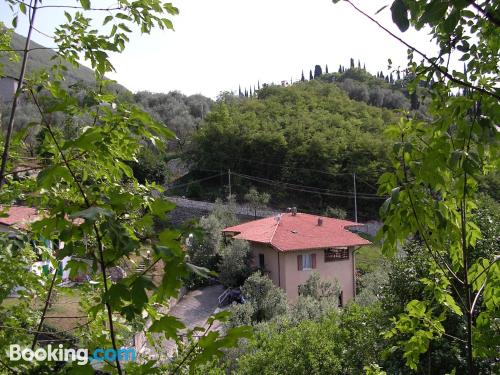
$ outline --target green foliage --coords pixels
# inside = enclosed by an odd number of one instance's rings
[[[335,283],[328,280],[321,280],[320,274],[314,271],[304,284],[299,285],[299,295],[306,297],[309,296],[315,299],[319,300],[323,298],[337,298],[340,292],[340,288],[337,281]]]
[[[258,91],[258,98],[236,101],[220,101],[215,104],[198,131],[194,134],[192,143],[187,155],[196,170],[230,170],[254,176],[324,189],[327,194],[313,195],[294,190],[284,190],[281,186],[273,187],[263,183],[258,189],[266,189],[277,203],[293,201],[301,207],[325,208],[329,205],[351,210],[352,200],[330,194],[329,190],[350,192],[352,188],[352,177],[348,173],[355,171],[368,183],[375,184],[377,177],[386,170],[388,163],[386,153],[388,145],[382,134],[387,124],[396,118],[392,111],[376,108],[351,100],[335,85],[315,80],[311,82],[301,82],[288,87],[268,86]],[[378,206],[377,200],[364,200],[362,207],[368,211]],[[236,184],[234,192],[239,194],[247,192],[247,187]],[[373,193],[373,189],[362,183],[359,192]]]
[[[255,322],[267,321],[286,312],[287,308],[287,301],[286,296],[283,290],[275,285],[269,277],[262,275],[259,271],[253,274],[246,280],[241,289],[247,301],[245,304],[250,306],[252,310],[252,321]]]
[[[391,269],[389,263],[383,260],[380,264],[373,266],[359,278],[356,286],[359,290],[356,295],[356,302],[361,306],[368,306],[377,303],[382,299],[385,288],[388,282],[388,275]]]
[[[165,160],[157,155],[162,152],[160,151],[148,146],[141,149],[136,162],[131,163],[131,165],[134,175],[140,183],[153,182],[162,185],[167,182],[168,176],[168,171]]]
[[[344,209],[336,207],[331,207],[329,206],[324,210],[323,215],[324,216],[340,219],[346,219],[347,215],[347,213]]]
[[[248,241],[234,240],[222,249],[221,260],[219,266],[219,280],[225,287],[236,287],[241,286],[251,273],[252,255]]]
[[[358,374],[362,372],[363,366],[375,363],[380,359],[380,355],[383,345],[380,341],[379,332],[380,328],[378,322],[381,316],[380,311],[376,308],[363,308],[353,305],[340,312],[332,312],[317,321],[304,320],[297,325],[280,324],[275,322],[259,325],[254,340],[250,341],[244,354],[237,359],[237,374],[335,374]]]
[[[142,107],[158,121],[162,122],[175,132],[177,138],[175,143],[171,143],[172,146],[182,148],[190,139],[192,134],[199,126],[201,121],[210,110],[212,103],[210,99],[201,95],[195,95],[187,96],[175,91],[167,94],[153,93],[142,91],[134,94],[134,101]]]
[[[251,187],[248,192],[244,197],[245,201],[248,202],[249,206],[254,210],[254,215],[256,219],[257,217],[257,210],[260,209],[265,208],[269,202],[271,197],[270,194],[263,192],[265,193],[260,193],[253,187]]]
[[[160,314],[156,309],[165,308],[172,297],[177,297],[183,279],[191,270],[204,271],[187,263],[179,231],[167,229],[155,234],[153,227],[155,220],[162,219],[175,206],[162,198],[162,188],[153,183],[141,183],[135,179],[130,163],[138,158],[145,143],[160,147],[174,138],[173,132],[142,110],[114,92],[104,76],[112,70],[108,54],[123,51],[132,29],[138,26],[143,33],[148,33],[155,27],[172,29],[172,23],[168,17],[179,12],[170,4],[155,0],[133,1],[119,1],[117,9],[109,11],[103,22],[110,25],[105,33],[92,27],[91,1],[81,1],[82,9],[70,14],[65,12],[67,22],[56,28],[54,41],[59,47],[49,69],[31,74],[22,83],[26,98],[38,112],[38,122],[26,126],[44,128],[44,133],[40,140],[44,158],[37,177],[17,180],[7,174],[0,193],[0,203],[10,206],[14,199],[26,199],[25,204],[41,209],[40,219],[29,226],[30,238],[63,241],[65,248],[54,253],[37,245],[34,249],[25,238],[16,238],[0,232],[0,257],[6,272],[0,272],[1,299],[15,287],[22,286],[18,303],[0,307],[2,325],[8,326],[0,336],[0,360],[20,373],[54,373],[58,370],[42,363],[11,363],[6,357],[6,347],[13,342],[36,346],[38,340],[32,335],[41,325],[53,291],[58,288],[59,281],[50,274],[38,276],[26,270],[35,257],[56,262],[69,255],[73,260],[68,266],[72,274],[76,273],[86,261],[92,264],[92,283],[83,283],[80,303],[88,323],[74,330],[73,345],[90,349],[123,347],[134,331],[144,329],[148,335],[162,333],[167,338],[179,339],[183,324],[174,318]],[[187,352],[182,361],[186,367],[194,367],[221,355],[223,347],[234,347],[240,337],[249,337],[249,328],[239,327],[223,333],[206,330],[196,342],[196,350]],[[79,97],[63,79],[69,64],[77,68],[81,56],[94,68],[96,88],[84,87]],[[130,266],[131,260],[147,250],[152,252],[151,266],[157,274],[152,276],[148,267],[141,273],[132,273],[118,282],[108,278],[110,267]],[[162,363],[155,360],[142,365],[131,364],[130,369],[123,369],[121,363],[105,364],[102,370],[111,373],[152,373]],[[78,367],[74,362],[61,371],[76,373],[89,373],[90,367]],[[26,14],[28,4],[7,0],[13,11]],[[209,318],[208,327],[227,319],[227,312]],[[23,154],[14,147],[9,156],[15,166]],[[12,142],[16,146],[23,143],[14,137]],[[82,127],[72,127],[76,118]]]

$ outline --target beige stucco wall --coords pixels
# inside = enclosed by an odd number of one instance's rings
[[[258,268],[259,254],[264,254],[265,262],[265,267],[268,272],[268,276],[272,279],[274,283],[284,289],[290,301],[295,301],[298,297],[298,286],[306,282],[313,272],[318,272],[323,280],[338,280],[340,287],[343,292],[343,300],[344,304],[354,297],[354,265],[353,248],[349,248],[349,259],[325,263],[324,258],[324,249],[284,252],[279,252],[273,248],[267,245],[252,243],[252,250],[254,257],[254,266]],[[297,270],[297,256],[303,254],[316,254],[316,268],[309,270]],[[278,264],[281,266],[278,272]]]
[[[272,279],[275,284],[285,289],[285,284],[284,265],[282,262],[284,258],[284,254],[280,253],[270,246],[264,244],[252,243],[251,246],[253,257],[253,266],[258,269],[259,265],[259,254],[264,254],[264,258],[266,274]]]
[[[286,279],[286,291],[288,298],[292,301],[298,299],[298,286],[305,283],[313,272],[318,272],[323,280],[337,280],[343,293],[343,300],[344,304],[354,297],[353,278],[353,258],[352,249],[349,250],[349,259],[325,263],[324,258],[324,249],[315,249],[317,250],[287,252],[282,254],[284,259]],[[316,254],[316,268],[308,270],[298,270],[297,263],[297,256],[303,254]]]

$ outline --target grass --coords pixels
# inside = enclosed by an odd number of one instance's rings
[[[55,331],[68,331],[69,335],[73,329],[87,321],[87,318],[64,318],[66,317],[83,316],[84,314],[79,305],[81,291],[76,287],[71,288],[58,288],[52,303],[48,310],[44,324]],[[7,297],[2,302],[2,306],[7,308],[15,305],[19,302],[19,298],[15,297]],[[33,309],[43,310],[45,300],[39,300],[33,303]],[[49,318],[51,317],[58,317],[56,318]]]
[[[369,272],[381,264],[384,258],[384,257],[379,246],[375,244],[360,247],[356,252],[356,268],[363,273]]]
[[[47,313],[46,319],[44,323],[45,325],[58,331],[69,331],[80,325],[85,323],[88,319],[84,318],[65,318],[68,317],[76,317],[85,315],[81,309],[79,304],[80,298],[80,289],[73,287],[71,288],[58,288],[56,296],[52,304]],[[52,317],[65,317],[63,318],[50,318]]]

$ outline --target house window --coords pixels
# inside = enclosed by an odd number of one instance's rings
[[[316,254],[303,254],[297,256],[297,260],[298,270],[306,270],[315,269],[316,267]]]
[[[264,254],[259,254],[259,267],[260,269],[264,269],[265,267],[265,259]]]
[[[349,258],[349,249],[347,248],[332,248],[328,249],[325,249],[324,252],[325,262],[331,262],[350,259]]]

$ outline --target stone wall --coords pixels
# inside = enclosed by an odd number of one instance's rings
[[[214,209],[216,205],[215,203],[191,200],[181,197],[167,197],[168,200],[176,204],[176,208],[169,213],[169,219],[173,225],[179,225],[188,220],[194,219],[198,219],[209,214]],[[255,218],[255,214],[250,207],[243,205],[235,205],[235,212],[238,218],[242,221],[248,221]],[[257,218],[267,217],[278,214],[278,212],[270,210],[257,210]]]

